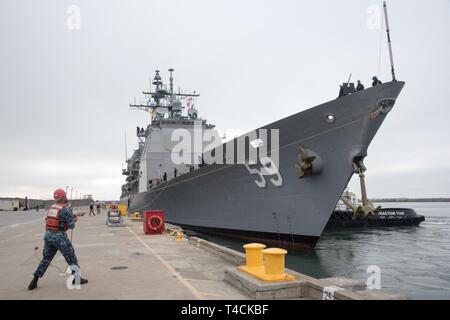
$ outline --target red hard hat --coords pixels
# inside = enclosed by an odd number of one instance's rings
[[[62,189],[58,189],[54,191],[53,196],[55,200],[59,200],[64,197],[66,196],[66,192]]]

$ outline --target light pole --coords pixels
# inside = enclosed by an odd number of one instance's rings
[[[73,187],[71,187],[70,199],[72,200],[72,197]]]

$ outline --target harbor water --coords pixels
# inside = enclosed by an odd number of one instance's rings
[[[370,266],[378,266],[380,271],[380,285],[382,289],[388,289],[405,295],[411,299],[450,299],[450,203],[431,203],[378,203],[385,208],[414,208],[419,215],[424,215],[426,221],[414,227],[352,228],[325,231],[314,250],[304,251],[290,251],[285,263],[287,267],[305,274],[318,278],[343,276],[359,280],[366,283],[370,275],[367,271]],[[242,251],[243,242],[214,237],[207,237],[212,241]]]

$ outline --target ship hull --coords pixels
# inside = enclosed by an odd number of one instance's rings
[[[209,165],[178,177],[150,191],[132,194],[120,200],[129,206],[129,212],[142,212],[152,209],[164,209],[166,221],[197,232],[240,238],[250,241],[256,241],[288,247],[312,247],[316,244],[330,217],[343,191],[354,173],[353,163],[355,159],[363,159],[367,154],[367,148],[388,113],[379,112],[379,102],[389,98],[395,101],[405,83],[397,81],[391,82],[331,101],[288,117],[263,127],[263,129],[279,129],[279,171],[283,182],[280,187],[271,183],[271,177],[265,177],[266,183],[264,188],[258,187],[255,181],[261,181],[260,177],[250,173],[246,165]],[[299,146],[313,152],[320,157],[322,169],[321,173],[300,179],[295,167],[299,162]],[[327,121],[326,117],[331,114],[334,118],[334,122]]]

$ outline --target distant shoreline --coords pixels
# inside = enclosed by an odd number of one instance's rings
[[[450,198],[381,198],[379,199],[369,199],[373,202],[450,202]]]

